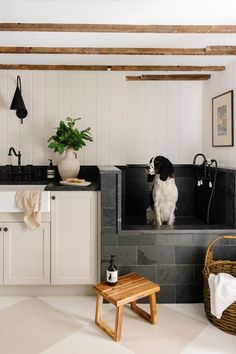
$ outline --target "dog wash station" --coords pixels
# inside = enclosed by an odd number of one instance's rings
[[[104,275],[111,254],[115,254],[119,268],[119,275],[135,272],[161,285],[161,291],[158,295],[158,302],[173,303],[202,302],[202,286],[203,282],[202,273],[205,254],[209,243],[220,234],[235,234],[235,170],[218,168],[215,189],[214,201],[210,211],[210,223],[207,225],[207,212],[210,193],[209,183],[204,183],[202,187],[198,186],[199,177],[203,178],[205,172],[202,166],[192,164],[184,165],[174,165],[175,173],[175,181],[178,188],[179,197],[175,214],[176,220],[173,226],[165,225],[159,226],[146,224],[146,209],[149,205],[149,193],[152,187],[152,182],[148,182],[145,165],[105,166],[100,166],[101,200],[101,280],[105,280]],[[227,254],[228,259],[233,258],[236,252],[236,246],[233,240],[227,239],[215,248],[215,258],[221,258],[222,253]],[[206,177],[214,179],[215,167],[208,167],[206,171]]]

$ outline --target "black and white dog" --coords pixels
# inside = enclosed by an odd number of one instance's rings
[[[154,177],[154,182],[152,190],[150,194],[150,207],[146,211],[146,218],[148,224],[153,224],[162,225],[163,221],[169,225],[173,225],[175,220],[175,215],[176,203],[178,199],[178,191],[175,183],[174,174],[174,168],[171,162],[166,158],[162,156],[156,156],[151,159],[149,164],[146,168],[149,175]]]

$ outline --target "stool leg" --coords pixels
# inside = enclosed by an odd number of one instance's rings
[[[106,322],[102,320],[102,311],[103,297],[99,294],[97,294],[96,308],[95,321],[96,325],[112,338],[115,341],[119,341],[121,336],[122,322],[122,314],[123,306],[117,307],[116,308],[115,328],[115,330],[112,329]]]
[[[150,309],[150,314],[138,306],[137,307],[136,301],[131,302],[131,309],[140,316],[149,322],[153,324],[155,324],[157,321],[157,310],[155,293],[149,295]]]
[[[156,298],[155,293],[154,293],[149,296],[150,307],[150,311],[151,315],[150,322],[153,324],[157,323],[157,309]]]
[[[97,294],[96,307],[95,321],[96,325],[97,323],[98,325],[102,318],[102,311],[103,297],[101,295]]]
[[[119,306],[118,308],[117,306],[116,312],[115,329],[115,340],[118,341],[120,340],[122,327],[122,320],[123,310],[123,306]]]

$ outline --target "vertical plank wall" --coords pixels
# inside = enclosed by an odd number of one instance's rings
[[[228,65],[227,65],[225,70],[221,72],[214,73],[209,81],[203,84],[203,151],[208,158],[213,158],[218,161],[218,165],[222,167],[235,168],[236,166],[236,143],[234,137],[234,147],[212,147],[212,98],[231,90],[234,90],[234,113],[235,111],[236,103],[236,61],[235,61]],[[235,113],[234,114],[234,131],[236,122]]]
[[[82,118],[79,124],[79,128],[91,127],[95,143],[88,143],[86,147],[79,152],[81,164],[106,164],[147,163],[152,156],[159,154],[165,155],[175,163],[191,163],[194,154],[201,151],[202,147],[202,82],[145,82],[125,81],[126,72],[119,72],[29,71],[5,71],[1,70],[0,77],[0,164],[15,163],[14,157],[12,162],[7,155],[10,145],[22,152],[22,164],[47,164],[49,158],[53,158],[56,163],[58,158],[52,151],[47,148],[47,139],[55,132],[55,128],[60,120],[69,116]],[[14,112],[9,109],[16,85],[16,77],[19,73],[21,77],[23,96],[28,112],[28,116],[21,125]]]

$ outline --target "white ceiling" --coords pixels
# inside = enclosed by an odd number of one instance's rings
[[[0,0],[0,22],[41,23],[80,23],[151,24],[173,24],[198,25],[202,24],[209,25],[236,25],[236,0],[136,0]],[[168,48],[172,47],[177,48],[203,48],[210,45],[236,45],[236,34],[160,34],[108,33],[74,33],[0,32],[0,46],[25,46],[78,47],[139,47]],[[236,56],[152,56],[84,55],[64,55],[58,54],[50,55],[28,54],[0,54],[0,63],[7,64],[64,64],[87,65],[226,65],[236,59]]]
[[[129,0],[0,0],[0,22],[57,22],[80,23],[104,23],[159,24],[236,24],[236,0]]]

